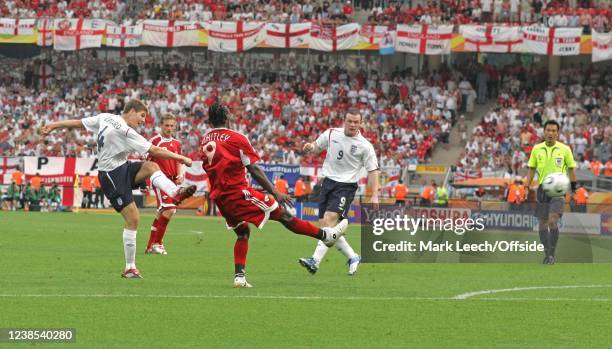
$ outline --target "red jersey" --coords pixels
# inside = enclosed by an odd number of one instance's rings
[[[203,168],[206,172],[209,178],[211,187],[210,194],[213,199],[224,194],[228,194],[248,188],[249,184],[246,178],[246,166],[256,162],[261,159],[248,140],[243,134],[224,128],[218,128],[212,130],[203,137],[200,150],[203,163]]]
[[[174,153],[181,154],[181,145],[179,141],[173,138],[165,138],[160,135],[162,134],[158,134],[151,138],[150,142],[154,145],[167,150]],[[174,179],[178,174],[178,170],[179,162],[175,161],[176,160],[152,158],[149,154],[149,160],[153,161],[159,165],[160,169],[165,175],[171,179]]]

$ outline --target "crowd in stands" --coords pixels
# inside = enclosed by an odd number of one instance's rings
[[[128,23],[141,19],[170,19],[196,21],[213,19],[218,20],[253,20],[280,23],[296,23],[306,21],[330,21],[340,23],[348,21],[355,21],[390,25],[418,23],[435,24],[447,23],[458,24],[496,22],[517,24],[541,23],[547,26],[562,27],[584,27],[588,31],[591,26],[599,31],[610,30],[611,11],[609,1],[601,0],[493,0],[381,1],[359,0],[353,1],[331,0],[287,0],[257,1],[235,0],[224,1],[214,0],[157,0],[143,1],[121,0],[8,0],[0,4],[0,16],[5,17],[34,18],[43,16],[56,17],[80,17],[103,18]]]
[[[532,84],[534,80],[548,81],[543,77],[525,79],[525,75],[518,71],[506,76],[499,84],[501,90],[496,108],[485,115],[479,124],[475,127],[462,155],[457,164],[460,171],[489,172],[500,169],[506,169],[506,176],[517,175],[519,169],[526,167],[529,153],[534,144],[543,138],[543,123],[547,120],[556,120],[561,124],[560,141],[571,146],[579,169],[592,170],[596,176],[603,174],[602,164],[610,163],[612,152],[612,123],[610,117],[612,113],[612,69],[599,70],[593,65],[587,66],[574,66],[561,70],[559,80],[556,84],[534,89]]]
[[[350,109],[359,110],[364,117],[364,135],[376,145],[382,166],[402,165],[428,161],[437,142],[447,143],[451,128],[461,113],[473,109],[476,93],[473,87],[477,81],[477,66],[468,66],[461,70],[443,70],[417,76],[410,71],[396,71],[392,74],[383,75],[374,70],[367,71],[363,69],[349,72],[344,68],[315,65],[310,69],[294,68],[286,75],[276,74],[269,69],[250,73],[215,70],[210,74],[197,72],[189,65],[130,59],[124,64],[105,64],[91,53],[82,52],[77,63],[75,56],[53,52],[54,80],[44,81],[38,71],[49,62],[38,61],[24,65],[21,60],[0,67],[5,73],[0,79],[0,116],[9,121],[0,125],[0,155],[91,156],[95,151],[95,136],[84,131],[59,132],[41,140],[36,131],[44,123],[60,119],[86,117],[101,112],[120,113],[126,101],[137,97],[147,103],[151,114],[142,135],[153,137],[157,121],[162,113],[169,112],[178,115],[183,152],[196,157],[200,138],[208,130],[207,109],[217,99],[228,105],[234,116],[235,128],[248,135],[255,147],[267,162],[303,164],[320,164],[322,159],[313,155],[302,156],[302,144],[317,137],[325,128],[341,126],[344,114]]]

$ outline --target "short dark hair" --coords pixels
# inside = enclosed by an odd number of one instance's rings
[[[123,113],[127,113],[131,111],[133,109],[137,112],[141,112],[143,111],[148,112],[148,109],[145,104],[141,100],[135,99],[130,99],[126,104],[124,108]]]
[[[544,124],[544,129],[549,125],[556,125],[558,131],[559,129],[560,131],[560,124],[555,120],[547,120]]]
[[[222,104],[217,101],[210,106],[208,113],[209,118],[209,122],[215,127],[221,126],[225,125],[227,118],[228,113],[227,109]]]
[[[363,117],[361,113],[358,109],[354,108],[350,108],[345,115],[344,117],[345,121],[346,119],[349,114],[354,115],[358,115],[360,117],[360,121],[363,121]]]

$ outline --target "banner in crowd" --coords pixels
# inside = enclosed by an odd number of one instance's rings
[[[488,52],[503,53],[520,52],[522,49],[522,34],[519,27],[497,26],[490,24],[485,25],[464,25],[460,26],[460,31],[465,40],[464,50],[470,52]]]
[[[295,186],[295,184],[301,175],[300,170],[300,166],[296,165],[284,165],[264,164],[260,164],[260,167],[264,172],[269,180],[274,184],[276,180],[283,176],[286,181],[287,181],[289,194],[293,194]],[[252,185],[259,188],[259,185],[254,181],[252,181]]]
[[[12,180],[11,174],[16,171],[21,162],[21,158],[17,157],[0,157],[0,184],[10,184]]]
[[[266,38],[265,40],[266,44],[272,47],[287,48],[303,47],[308,43],[310,35],[311,23],[306,23],[283,24],[275,23],[268,23],[266,26]]]
[[[107,21],[96,19],[84,19],[66,19],[56,20],[53,41],[55,50],[64,51],[71,51],[89,48],[99,48],[102,44],[102,39],[105,32]]]
[[[383,38],[379,44],[379,51],[380,55],[390,55],[395,53],[396,42],[396,38],[397,34],[396,31],[390,31],[386,32]]]
[[[37,37],[36,42],[38,46],[50,46],[53,44],[53,40],[54,20],[50,18],[45,17],[43,18],[39,18],[36,25],[37,31]]]
[[[208,177],[203,169],[202,165],[203,161],[193,161],[192,166],[190,167],[184,166],[185,174],[184,185],[188,186],[191,185],[196,185],[197,189],[194,196],[204,196],[205,192],[209,192],[208,183]]]
[[[335,52],[341,50],[347,50],[359,43],[360,26],[356,23],[352,23],[340,26],[330,25],[324,25],[313,23],[311,27],[309,48],[316,50],[330,52]]]
[[[195,46],[199,46],[199,35],[198,31],[200,27],[197,22],[180,21],[170,20],[145,20],[143,23],[142,40],[141,44],[144,45],[159,47],[172,47]]]
[[[36,19],[22,19],[4,18],[0,18],[0,35],[8,35],[17,36],[21,35],[28,36],[34,34],[35,23]]]
[[[576,55],[580,54],[581,35],[583,30],[582,28],[549,28],[538,26],[523,27],[523,36],[525,52],[543,55],[556,56],[563,56]]]
[[[142,39],[143,27],[141,24],[133,26],[117,26],[113,24],[106,27],[106,46],[123,48],[130,47],[139,47]]]
[[[210,25],[208,32],[208,46],[209,50],[217,52],[241,52],[252,49],[264,42],[266,36],[265,23],[259,22],[249,22],[239,21],[235,22],[223,21],[213,21]]]
[[[405,52],[426,55],[433,55],[450,54],[451,42],[453,34],[453,25],[448,25],[432,26],[425,24],[419,25],[397,25],[397,35],[396,50],[400,52]]]
[[[604,33],[600,33],[594,30],[593,29],[592,38],[592,61],[595,62],[603,61],[612,59],[612,32]]]
[[[389,26],[382,26],[371,24],[362,24],[360,32],[360,38],[362,42],[366,42],[372,45],[379,44],[382,42],[389,30]]]
[[[553,55],[591,54],[593,42],[590,35],[581,35],[582,28],[557,28],[508,26],[488,26],[460,25],[459,32],[468,34],[455,34],[440,29],[453,26],[399,25],[394,44],[385,46],[386,50],[381,50],[381,43],[393,41],[393,31],[384,32],[385,26],[353,23],[338,27],[313,25],[309,23],[290,24],[287,31],[287,24],[268,24],[259,22],[264,29],[263,38],[249,47],[311,48],[331,52],[335,50],[379,50],[381,54],[391,54],[394,50],[419,54],[447,54],[451,52],[525,52],[548,54],[549,46]],[[97,27],[104,31],[102,44],[109,40],[108,47],[121,47],[121,38],[126,37],[126,47],[145,45],[164,47],[195,46],[209,46],[209,32],[214,22],[207,19],[199,22],[158,20],[141,20],[137,23],[143,26],[143,36],[138,44],[128,28],[124,37],[115,29],[110,31],[112,38],[108,37],[106,27]],[[53,33],[59,23],[66,20],[42,17],[38,19],[4,19],[0,32],[0,43],[36,44],[40,46],[53,46]],[[244,34],[237,28],[228,33],[218,32],[216,46],[234,45],[235,49],[218,50],[224,52],[238,52],[239,38],[244,38],[243,46],[249,46]],[[531,49],[520,44],[506,43],[505,36],[510,34],[513,39],[517,31],[521,34],[520,41],[526,35],[530,35]],[[112,27],[122,28],[111,21],[95,19],[87,19],[83,21],[102,21]],[[311,32],[304,35],[302,27],[311,27]],[[474,27],[481,27],[474,33],[470,28]],[[314,46],[310,33],[315,33]],[[345,28],[349,29],[349,33],[342,33]],[[74,41],[81,36],[73,35]],[[450,50],[446,48],[450,39]],[[32,32],[28,29],[33,22]],[[85,30],[93,29],[84,25]],[[271,33],[266,30],[273,26]],[[548,39],[552,32],[553,40]],[[489,27],[491,35],[486,34]]]

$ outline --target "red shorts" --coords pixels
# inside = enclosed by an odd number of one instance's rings
[[[251,188],[246,188],[240,191],[235,191],[216,198],[214,201],[226,221],[228,229],[234,229],[244,223],[251,223],[261,229],[269,219],[270,213],[278,208],[278,204],[275,199],[271,195],[260,192]]]
[[[155,192],[155,196],[157,201],[157,208],[158,212],[160,212],[167,209],[175,209],[176,205],[174,199],[170,196],[168,195],[160,189],[153,186],[153,191]]]

